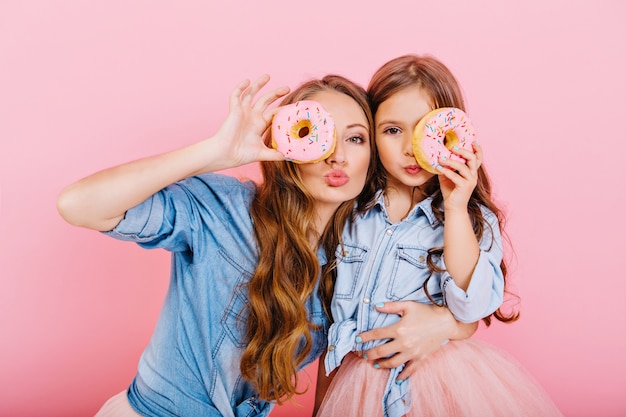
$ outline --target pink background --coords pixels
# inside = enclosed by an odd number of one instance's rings
[[[88,416],[131,381],[139,357],[155,323],[168,280],[168,253],[144,250],[65,224],[55,210],[55,200],[61,188],[95,170],[193,142],[212,134],[226,113],[228,93],[239,80],[266,72],[273,76],[271,86],[294,85],[310,77],[336,71],[364,84],[383,62],[403,53],[432,53],[449,65],[463,85],[498,197],[509,215],[508,229],[515,248],[512,281],[521,298],[522,319],[514,325],[497,324],[476,334],[510,351],[535,375],[567,416],[626,416],[626,342],[623,335],[625,276],[624,117],[626,90],[626,3],[620,0],[528,0],[521,2],[478,1],[418,2],[414,0],[374,2],[322,0],[308,4],[288,0],[256,2],[220,1],[23,0],[0,3],[0,416]],[[310,415],[312,391],[300,400],[303,405],[279,407],[272,416]],[[256,176],[254,166],[235,173]],[[314,367],[307,372],[315,380]]]

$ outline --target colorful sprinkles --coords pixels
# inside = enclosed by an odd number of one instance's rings
[[[293,162],[304,163],[315,162],[325,158],[334,150],[335,142],[335,126],[331,116],[319,103],[309,100],[304,100],[283,107],[275,115],[272,124],[272,146]],[[301,128],[307,128],[306,134],[300,137]]]
[[[464,162],[463,158],[452,153],[450,149],[455,146],[471,150],[475,137],[475,133],[470,121],[465,112],[457,108],[440,108],[432,111],[425,115],[416,126],[413,137],[413,149],[415,157],[419,165],[426,170],[433,173],[439,173],[435,168],[439,163],[439,158],[444,157]]]

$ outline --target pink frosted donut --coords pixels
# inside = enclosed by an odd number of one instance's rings
[[[334,151],[335,143],[335,125],[331,115],[318,102],[310,100],[304,100],[284,106],[273,116],[271,132],[272,147],[282,153],[287,159],[297,163],[313,163],[325,159]]]
[[[466,113],[457,108],[438,108],[426,114],[415,127],[412,139],[413,152],[418,163],[424,170],[436,174],[440,173],[435,168],[439,163],[439,158],[444,157],[464,162],[464,158],[451,153],[450,149],[456,146],[462,149],[472,150],[472,144],[475,139],[474,129]]]

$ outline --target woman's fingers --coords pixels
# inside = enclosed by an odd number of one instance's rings
[[[231,112],[235,108],[239,106],[241,97],[243,93],[248,87],[250,84],[250,80],[247,79],[240,82],[232,91],[230,97],[230,106]]]
[[[273,102],[289,93],[290,90],[289,87],[284,86],[272,90],[261,97],[254,105],[254,110],[261,112],[265,112],[266,110]],[[266,117],[273,115],[275,111],[270,113],[266,114]]]
[[[255,97],[262,88],[266,86],[270,79],[269,75],[264,74],[251,83],[250,80],[244,80],[239,83],[231,93],[231,106],[239,104],[243,106],[253,106],[257,109],[265,109],[270,104],[278,98],[287,94],[289,90],[288,87],[280,87],[275,89],[261,97],[254,105],[252,104]]]
[[[250,84],[248,88],[244,90],[242,95],[241,100],[243,106],[250,106],[253,101],[257,93],[268,83],[270,78],[268,74],[263,74],[252,83]]]
[[[231,95],[231,111],[238,108],[244,111],[250,110],[254,113],[261,115],[265,123],[269,123],[276,109],[268,110],[268,107],[277,100],[289,93],[290,89],[286,86],[276,88],[261,96],[258,100],[253,101],[262,88],[266,86],[270,79],[269,75],[264,74],[252,83],[248,80],[244,80],[234,89]]]

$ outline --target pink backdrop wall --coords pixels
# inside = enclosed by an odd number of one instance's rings
[[[226,113],[228,92],[239,80],[266,72],[273,76],[272,86],[294,85],[309,77],[336,71],[364,84],[383,61],[407,52],[436,54],[454,70],[464,87],[499,199],[509,214],[508,230],[515,246],[512,281],[522,299],[522,319],[514,325],[497,324],[476,334],[512,352],[541,382],[567,416],[626,416],[626,342],[623,336],[625,275],[624,117],[626,89],[626,5],[620,0],[532,0],[513,2],[451,0],[447,2],[388,1],[378,2],[320,0],[309,5],[289,0],[246,1],[134,1],[25,0],[0,3],[0,416],[91,416],[108,397],[124,388],[134,374],[136,363],[155,322],[168,279],[168,254],[145,250],[66,225],[57,214],[54,200],[63,186],[95,170],[199,140],[213,133]],[[311,392],[301,399],[302,405],[277,408],[273,416],[310,415]],[[236,172],[255,176],[254,166]]]

